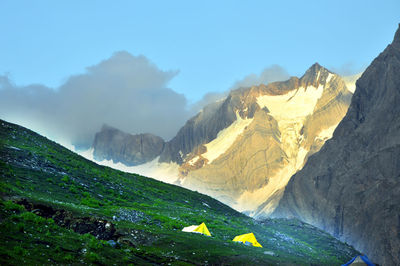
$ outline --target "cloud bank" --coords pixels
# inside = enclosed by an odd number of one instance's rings
[[[126,52],[117,52],[112,56],[96,65],[87,68],[86,73],[70,77],[64,84],[55,90],[41,85],[33,85],[20,87],[13,84],[7,76],[0,76],[0,118],[26,126],[60,142],[69,142],[77,147],[85,148],[91,145],[94,135],[104,123],[134,134],[148,132],[158,135],[168,140],[174,136],[178,130],[192,114],[188,109],[187,101],[184,95],[175,92],[167,87],[169,81],[176,75],[178,71],[162,71],[153,64],[144,56],[133,56]]]
[[[204,95],[202,99],[189,106],[186,97],[168,88],[169,81],[177,75],[178,71],[162,71],[144,56],[135,56],[123,51],[116,53],[109,58],[93,66],[87,68],[85,73],[69,77],[63,85],[55,89],[38,84],[26,86],[16,86],[6,75],[0,76],[0,118],[25,126],[66,146],[74,145],[77,149],[85,149],[91,146],[95,133],[99,131],[104,123],[131,134],[150,133],[160,136],[167,140],[171,139],[191,116],[197,113],[206,105],[225,98],[232,89],[272,82],[289,78],[288,74],[281,66],[274,65],[263,70],[261,74],[251,74],[238,81],[227,91],[220,93],[210,92]]]
[[[223,92],[209,92],[204,95],[200,100],[194,103],[190,106],[190,110],[195,114],[199,112],[201,109],[207,105],[220,101],[226,98],[228,95],[230,91],[231,90],[227,90]]]
[[[252,73],[237,81],[227,90],[222,92],[210,92],[204,95],[201,100],[195,103],[191,106],[191,110],[196,113],[201,110],[204,106],[226,98],[231,91],[236,89],[243,88],[260,85],[261,84],[267,84],[272,82],[281,81],[285,81],[291,77],[285,69],[278,65],[271,65],[271,66],[264,68],[262,72],[259,74]]]
[[[271,66],[266,68],[259,74],[255,74],[253,73],[246,76],[242,79],[234,83],[234,84],[231,89],[236,89],[242,87],[250,87],[254,85],[266,84],[278,81],[284,81],[290,78],[290,76],[286,70],[280,66],[278,65],[273,65]]]
[[[356,88],[356,81],[360,78],[362,74],[365,70],[368,65],[367,65],[360,67],[356,67],[354,63],[349,62],[337,67],[331,67],[332,71],[340,75],[345,82],[347,87],[350,92],[354,93]]]

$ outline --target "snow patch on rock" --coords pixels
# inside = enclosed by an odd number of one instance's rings
[[[310,114],[312,114],[318,100],[322,95],[324,87],[323,85],[319,85],[317,89],[313,86],[309,86],[305,88],[301,86],[299,89],[290,91],[286,94],[282,95],[265,95],[257,97],[257,101],[258,105],[262,108],[267,107],[271,115],[278,120],[288,119],[292,119],[300,117],[304,117]]]
[[[296,171],[298,171],[304,166],[305,160],[306,157],[309,151],[308,150],[303,148],[304,147],[300,147],[300,148],[297,155],[296,159],[296,163],[295,167]]]
[[[354,75],[348,76],[341,77],[344,81],[348,90],[352,93],[354,94],[354,93],[356,89],[356,82],[360,77],[362,74],[363,73],[359,73]]]
[[[208,160],[208,163],[210,163],[221,155],[233,144],[236,139],[243,131],[253,120],[253,118],[242,119],[237,111],[236,114],[237,120],[228,127],[224,129],[219,132],[216,139],[205,145],[207,148],[207,152],[201,155]]]
[[[250,216],[258,215],[253,207],[263,205],[268,199],[268,203],[257,212],[266,215],[272,213],[280,199],[283,190],[293,174],[294,174],[303,167],[309,150],[303,147],[302,139],[303,137],[300,133],[307,116],[312,114],[318,101],[322,96],[324,89],[324,85],[319,85],[317,88],[313,86],[301,87],[299,89],[290,91],[283,95],[264,95],[257,98],[258,105],[262,108],[267,107],[271,115],[277,120],[279,129],[281,133],[280,140],[283,150],[289,159],[289,163],[272,176],[268,176],[268,183],[259,189],[252,191],[246,191],[242,193],[232,208],[242,211],[251,211]],[[327,137],[335,127],[331,129],[324,130],[320,132],[321,137]],[[326,85],[335,76],[330,73],[326,80]]]
[[[236,202],[232,207],[237,210],[242,212],[251,210],[250,216],[258,215],[257,213],[261,213],[264,215],[268,215],[274,211],[282,195],[279,191],[283,191],[292,176],[299,170],[304,166],[305,159],[309,151],[301,147],[300,147],[295,160],[292,160],[287,166],[283,168],[277,173],[273,176],[268,179],[268,184],[267,184],[259,189],[252,191],[246,191],[242,193]],[[254,206],[259,206],[264,203],[267,199],[270,199],[269,203],[261,210],[256,213],[254,209]]]
[[[199,157],[200,156],[196,156],[193,158],[189,161],[188,160],[188,164],[194,166],[197,161],[198,161]]]
[[[107,166],[125,172],[139,174],[144,176],[149,177],[168,183],[173,183],[178,180],[179,166],[177,163],[159,163],[159,157],[157,157],[153,160],[147,163],[141,165],[133,166],[127,166],[122,163],[115,163],[111,160],[95,161],[93,154],[94,149],[92,148],[85,151],[78,153],[87,159],[104,166]]]
[[[274,195],[274,193],[280,189],[285,187],[290,179],[290,178],[296,171],[295,167],[285,167],[280,170],[277,174],[270,178],[268,184],[259,189],[252,191],[246,191],[242,193],[233,206],[233,208],[241,212],[251,210],[250,216],[253,216],[255,214],[254,210],[254,206],[259,206]],[[272,207],[275,207],[275,204],[270,204],[271,206],[264,207],[264,212],[269,209],[268,215],[272,211]]]
[[[326,84],[328,84],[334,76],[334,74],[330,73],[329,72],[327,79],[326,80]]]
[[[337,125],[335,125],[326,129],[321,130],[315,138],[315,139],[319,139],[320,140],[325,141],[331,138],[332,138],[335,128],[336,130]]]

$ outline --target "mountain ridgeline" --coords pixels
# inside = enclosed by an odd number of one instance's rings
[[[166,142],[158,155],[152,154],[147,162],[152,161],[147,167],[161,169],[167,165],[175,170],[168,181],[212,196],[240,211],[261,219],[268,216],[275,208],[290,177],[302,167],[310,155],[318,151],[331,136],[335,128],[346,113],[352,96],[342,78],[316,63],[309,68],[301,78],[293,77],[286,81],[238,89],[230,92],[226,98],[207,106],[183,126],[172,140]],[[112,159],[115,163],[121,162],[127,165],[138,165],[137,160],[126,161],[126,158],[134,157],[144,151],[131,149],[132,145],[125,139],[118,136],[124,133],[106,128],[97,134],[93,147],[95,159]],[[158,179],[167,181],[162,170],[149,175]]]
[[[352,244],[382,265],[400,265],[400,24],[393,41],[371,64],[356,83],[356,90],[347,114],[337,128],[332,139],[327,142],[317,155],[311,156],[302,170],[292,177],[285,189],[284,194],[273,216],[278,217],[296,217],[329,232],[338,238]]]

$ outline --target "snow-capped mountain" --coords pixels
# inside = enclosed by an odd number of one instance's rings
[[[331,137],[335,128],[346,113],[351,96],[342,79],[319,65],[315,64],[299,79],[294,77],[287,81],[252,87],[232,92],[221,106],[222,111],[227,109],[234,113],[235,119],[230,125],[219,131],[216,137],[210,141],[198,146],[191,152],[184,155],[179,171],[180,176],[179,183],[185,187],[209,194],[236,209],[257,217],[265,216],[273,211],[281,196],[283,190],[292,175],[301,169],[308,157],[320,149],[324,142]]]
[[[138,172],[162,180],[174,183],[212,196],[236,209],[257,217],[265,217],[274,210],[290,177],[302,168],[308,157],[320,149],[327,139],[331,138],[333,131],[346,113],[352,94],[347,88],[345,82],[338,76],[316,63],[300,78],[293,77],[286,81],[238,89],[233,91],[224,99],[207,106],[183,126],[172,140],[165,143],[158,157],[144,164],[130,168],[131,172]],[[111,159],[115,162],[123,162],[116,155],[110,155],[111,151],[115,154],[114,144],[102,141],[94,144],[94,154],[103,154],[103,158]],[[123,142],[119,149],[125,152],[128,144]]]

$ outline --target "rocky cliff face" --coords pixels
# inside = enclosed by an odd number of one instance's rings
[[[109,126],[103,126],[100,132],[95,135],[95,139],[93,145],[93,155],[95,159],[99,161],[106,160],[113,160],[114,164],[120,162],[128,166],[132,166],[142,164],[152,160],[158,156],[159,156],[163,149],[164,145],[164,140],[157,136],[150,134],[145,134],[131,135]]]
[[[267,86],[262,84],[262,85],[249,88],[242,88],[231,92],[227,97],[218,102],[206,106],[201,112],[191,119],[182,127],[174,138],[166,144],[165,148],[160,157],[160,162],[175,162],[181,165],[187,159],[188,155],[198,150],[201,146],[214,140],[221,131],[229,127],[236,121],[238,116],[242,117],[252,118],[257,110],[261,109],[256,101],[256,97],[263,93],[268,93],[272,95],[277,95],[284,94],[293,87],[299,84],[299,78],[293,78],[287,81],[274,83]]]
[[[257,109],[260,109],[258,105],[254,103],[249,104],[242,99],[247,97],[242,94],[247,93],[244,89],[240,89],[230,93],[227,98],[207,106],[198,114],[187,122],[179,131],[176,136],[171,141],[167,143],[165,148],[160,158],[160,162],[175,162],[181,165],[187,157],[188,154],[192,153],[202,145],[208,143],[217,138],[218,133],[233,124],[237,119],[237,113],[239,112],[241,117],[245,116],[252,117]],[[245,111],[245,107],[248,107]]]
[[[257,217],[265,217],[274,210],[290,177],[300,169],[309,156],[319,150],[326,140],[330,138],[333,131],[345,114],[351,98],[351,94],[340,77],[315,63],[301,79],[294,77],[285,82],[279,82],[233,91],[220,106],[230,111],[230,123],[207,141],[203,141],[188,153],[183,153],[181,166],[179,183],[185,187],[205,193],[217,198],[238,210]]]
[[[400,25],[393,41],[371,64],[356,83],[357,88],[353,97],[349,111],[334,133],[333,138],[327,142],[319,152],[310,158],[302,170],[292,177],[285,189],[283,197],[273,215],[280,217],[295,216],[324,230],[329,232],[343,241],[350,243],[356,248],[365,253],[377,263],[385,265],[400,265]]]

